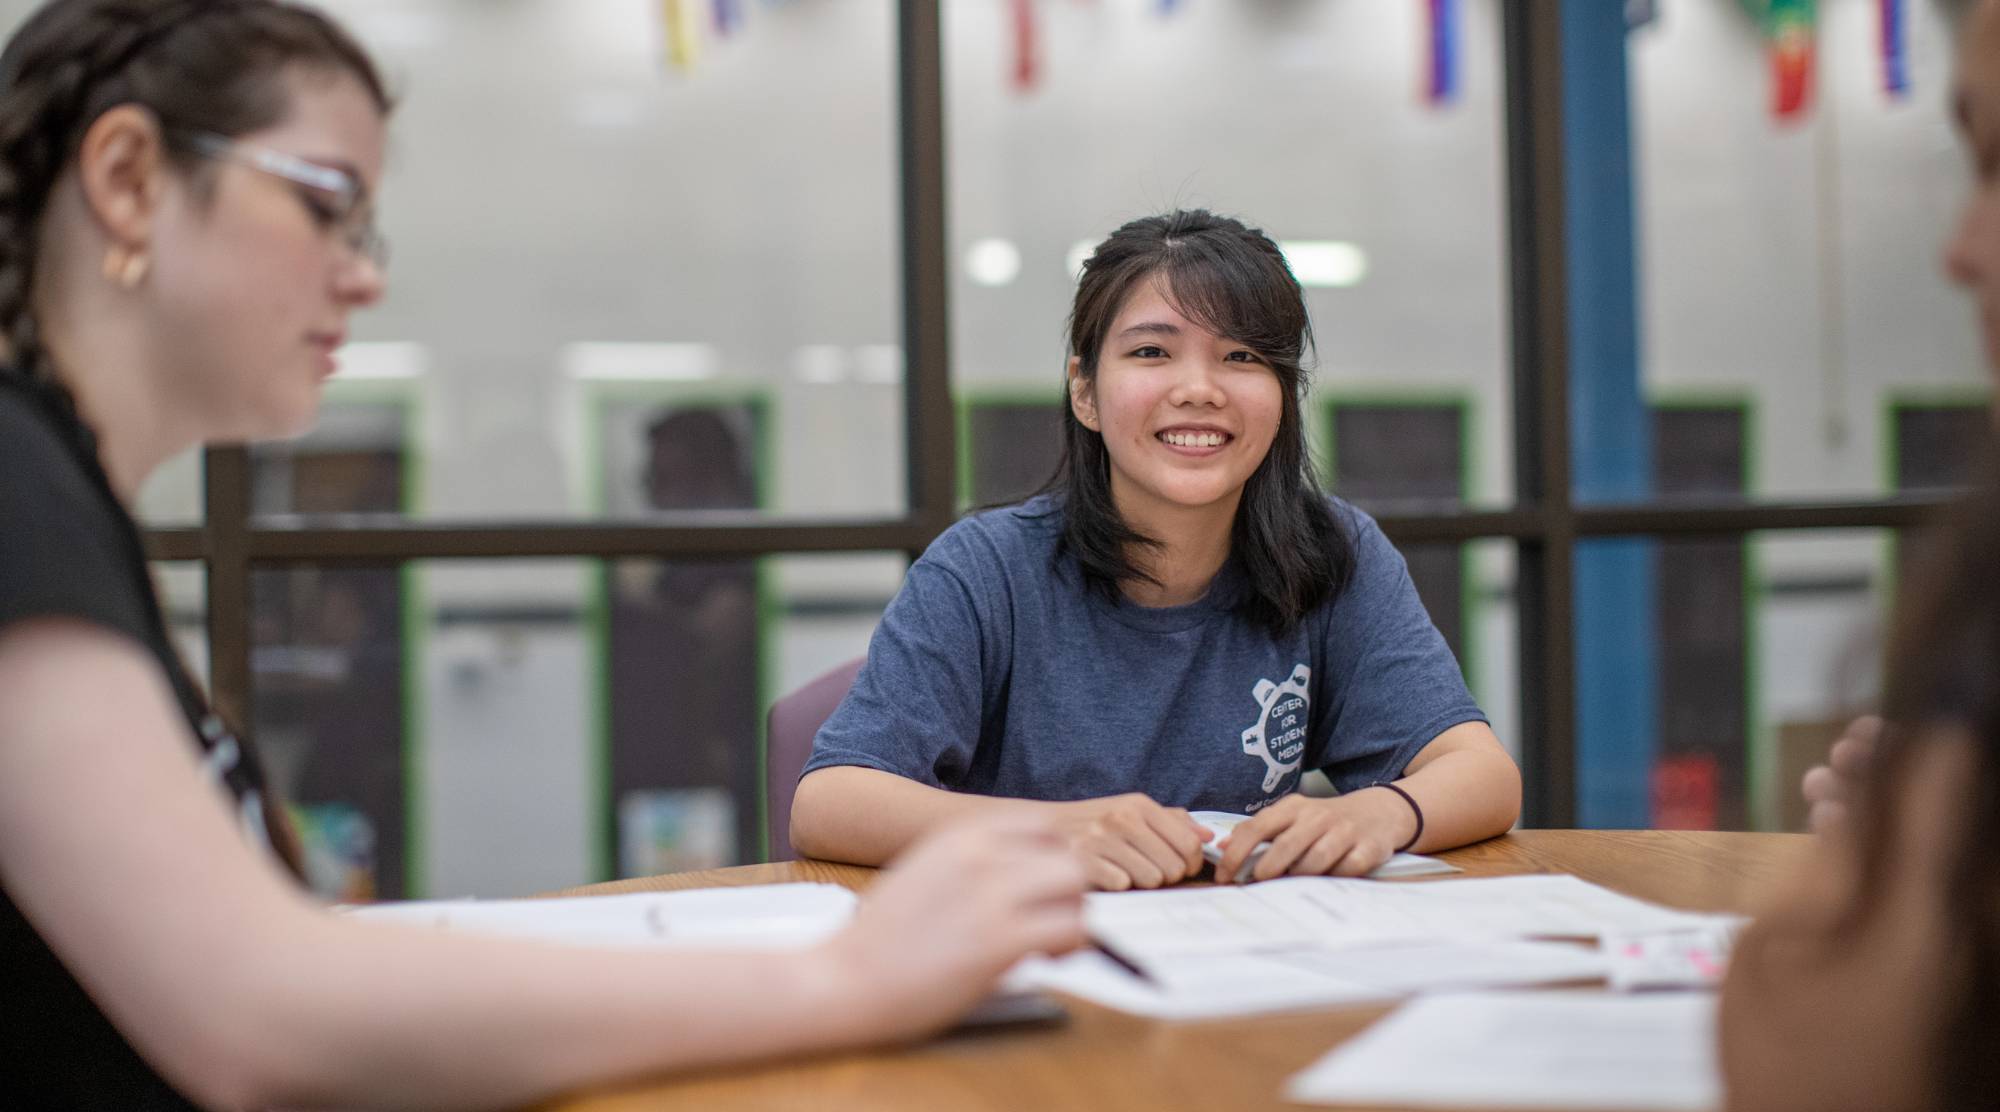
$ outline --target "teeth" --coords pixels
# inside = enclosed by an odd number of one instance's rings
[[[1218,447],[1225,441],[1223,434],[1216,432],[1192,432],[1171,431],[1160,434],[1161,439],[1170,445],[1184,447]]]

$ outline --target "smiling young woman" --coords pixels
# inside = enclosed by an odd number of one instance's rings
[[[1367,873],[1399,848],[1442,849],[1505,832],[1519,813],[1520,775],[1466,689],[1457,665],[1420,604],[1401,558],[1367,514],[1320,491],[1311,472],[1301,416],[1310,330],[1301,292],[1276,245],[1262,233],[1205,211],[1184,211],[1129,222],[1100,244],[1083,269],[1070,319],[1063,462],[1046,491],[1022,504],[975,515],[946,532],[915,565],[877,631],[854,689],[821,731],[794,801],[791,836],[802,853],[867,864],[882,860],[937,823],[966,813],[1026,813],[1055,821],[1099,888],[1171,885],[1201,869],[1204,834],[1189,809],[1253,813],[1232,835],[1216,874],[1229,879],[1260,841],[1272,842],[1252,874]],[[1343,794],[1311,800],[1296,790],[1304,769],[1324,769]]]

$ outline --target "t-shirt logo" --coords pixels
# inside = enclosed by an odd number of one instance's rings
[[[1281,684],[1259,678],[1252,693],[1260,708],[1257,722],[1240,734],[1244,752],[1261,759],[1267,767],[1262,787],[1266,793],[1273,792],[1286,777],[1299,769],[1307,732],[1310,668],[1302,663],[1295,666],[1289,678]]]

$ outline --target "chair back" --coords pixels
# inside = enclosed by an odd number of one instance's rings
[[[844,699],[866,658],[856,658],[818,677],[773,703],[767,718],[766,790],[768,803],[767,824],[771,861],[791,860],[796,857],[789,838],[789,818],[796,787],[819,728]]]

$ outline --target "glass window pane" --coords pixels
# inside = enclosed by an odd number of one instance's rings
[[[1578,803],[1582,826],[1742,830],[1800,829],[1805,818],[1797,787],[1804,770],[1820,761],[1847,721],[1872,706],[1896,543],[1882,530],[1839,530],[1705,538],[1591,540],[1578,546]]]
[[[1470,690],[1506,749],[1519,761],[1520,755],[1518,600],[1516,594],[1516,547],[1513,541],[1496,539],[1454,544],[1411,544],[1398,546],[1408,564],[1413,581],[1433,620],[1458,660]]]
[[[860,656],[905,567],[899,554],[866,553],[714,563],[563,560],[430,561],[400,566],[286,567],[253,573],[255,734],[280,787],[296,805],[318,884],[332,895],[516,895],[633,874],[747,863],[765,857],[765,716],[771,701]]]
[[[1742,489],[1717,492],[1763,500],[1866,498],[1914,486],[1898,477],[1916,466],[1926,486],[1962,483],[1967,459],[1952,431],[1980,427],[1990,392],[1972,307],[1943,275],[1942,252],[1970,186],[1969,163],[1954,135],[1950,113],[1956,4],[1905,4],[1907,89],[1889,90],[1876,5],[1819,4],[1812,79],[1797,110],[1781,112],[1772,37],[1737,0],[1678,0],[1627,36],[1634,182],[1641,398],[1656,409],[1717,397],[1742,408]],[[1669,474],[1692,429],[1655,426],[1655,498],[1675,497]],[[1578,458],[1578,490],[1591,492],[1590,455]],[[1580,363],[1574,372],[1584,378],[1607,370]]]
[[[381,219],[396,248],[385,302],[357,317],[330,399],[338,406],[346,387],[397,385],[408,409],[397,440],[373,446],[407,461],[409,482],[399,508],[424,518],[584,516],[644,512],[645,429],[678,409],[750,406],[761,415],[751,428],[732,423],[733,451],[686,460],[696,486],[732,485],[741,460],[757,467],[755,508],[777,514],[849,516],[901,513],[904,499],[892,3],[882,0],[833,4],[737,5],[741,24],[719,35],[698,3],[681,6],[704,17],[687,38],[668,39],[665,7],[654,0],[534,0],[498,5],[439,0],[332,0],[324,6],[354,29],[384,63],[400,92]]]
[[[1014,6],[994,0],[945,4],[954,380],[965,411],[965,499],[975,505],[1012,496],[1048,477],[1056,455],[1054,426],[1064,370],[1063,323],[1070,310],[1076,269],[1091,246],[1129,219],[1175,207],[1207,207],[1261,227],[1285,247],[1302,282],[1317,341],[1317,397],[1306,418],[1311,437],[1322,440],[1317,401],[1447,402],[1464,414],[1463,500],[1468,505],[1508,504],[1514,499],[1508,361],[1501,59],[1497,2],[1451,4],[1448,22],[1433,24],[1428,5],[1337,0],[1295,4],[1039,4],[1031,6],[1030,45],[1021,45]],[[1441,75],[1429,68],[1434,34],[1453,44],[1452,62]]]

